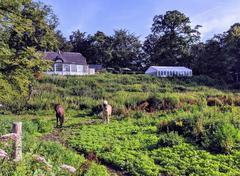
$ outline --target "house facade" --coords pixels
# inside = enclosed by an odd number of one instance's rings
[[[88,64],[87,63],[86,59],[81,53],[69,52],[44,52],[44,59],[49,60],[54,62],[54,63],[51,70],[47,71],[46,73],[50,75],[56,74],[59,75],[91,75],[95,74],[95,70],[94,68],[90,68]]]
[[[184,67],[172,66],[152,66],[148,68],[145,73],[146,74],[158,77],[175,77],[173,76],[180,77],[191,77],[192,75],[192,70],[188,68]]]

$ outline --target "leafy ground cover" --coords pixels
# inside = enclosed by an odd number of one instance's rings
[[[179,79],[160,79],[142,75],[123,75],[102,74],[94,76],[78,77],[65,77],[53,76],[45,78],[35,85],[33,94],[25,109],[16,112],[22,116],[16,116],[9,113],[10,109],[2,110],[3,115],[0,116],[0,135],[8,133],[11,129],[11,122],[16,120],[24,122],[24,160],[19,166],[5,160],[1,166],[2,175],[13,175],[17,173],[24,175],[65,175],[58,167],[62,164],[68,164],[77,168],[77,175],[147,175],[151,176],[160,175],[240,175],[240,95],[238,90],[228,90],[226,85],[222,86],[220,82],[202,77],[198,77]],[[61,103],[66,109],[66,123],[63,129],[59,130],[54,128],[55,123],[53,107],[54,103]],[[101,103],[103,98],[107,99],[113,107],[113,116],[110,125],[103,124],[101,118]],[[34,153],[46,157],[53,166],[51,171],[36,163],[32,157]],[[11,154],[10,148],[0,144],[0,148],[6,149]]]
[[[0,142],[0,148],[5,150],[9,155],[10,158],[7,160],[0,160],[0,175],[3,176],[31,176],[44,175],[48,176],[53,175],[95,175],[91,173],[99,172],[103,175],[110,175],[105,167],[100,165],[89,161],[81,154],[76,153],[75,151],[62,144],[58,141],[54,140],[45,140],[44,136],[51,134],[54,130],[59,135],[61,135],[61,131],[53,128],[53,119],[49,117],[44,116],[37,118],[29,115],[17,116],[10,115],[6,116],[0,115],[0,135],[2,135],[11,132],[11,128],[12,122],[17,121],[23,121],[23,153],[24,159],[19,163],[15,163],[12,161],[13,159],[11,154],[13,153],[12,148],[12,143],[11,141],[7,143]],[[74,167],[78,170],[75,174],[71,174],[65,171],[60,168],[63,164],[66,164]],[[45,158],[48,164],[53,166],[49,168],[46,164],[36,161],[36,156],[40,156]]]

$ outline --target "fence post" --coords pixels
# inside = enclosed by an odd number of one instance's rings
[[[13,133],[17,134],[17,137],[15,141],[14,142],[14,153],[13,158],[14,156],[14,161],[18,162],[22,160],[22,122],[14,122],[13,125]]]

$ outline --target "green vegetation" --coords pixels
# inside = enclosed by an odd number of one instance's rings
[[[12,108],[15,112],[23,107],[21,105],[25,103],[29,94],[29,85],[34,83],[34,76],[49,68],[50,64],[48,61],[44,61],[41,54],[37,51],[46,50],[51,50],[56,48],[57,43],[54,30],[57,23],[57,18],[52,12],[51,8],[39,2],[33,2],[30,0],[21,0],[17,1],[7,0],[1,0],[0,5],[0,90],[0,103]],[[22,102],[20,104],[15,102]]]
[[[0,116],[0,135],[5,134],[11,132],[11,126],[13,121],[23,121],[23,150],[24,158],[21,162],[16,164],[11,160],[13,159],[11,155],[12,151],[12,143],[11,141],[7,143],[0,142],[0,149],[4,149],[9,155],[9,160],[0,160],[1,163],[0,168],[0,176],[10,176],[14,175],[18,176],[47,175],[73,175],[60,169],[60,165],[66,164],[74,167],[78,170],[75,175],[88,175],[95,172],[105,173],[105,175],[109,175],[105,167],[86,160],[83,155],[78,154],[74,151],[64,146],[60,143],[50,138],[44,137],[44,136],[53,131],[53,125],[52,120],[46,117],[37,118],[30,116],[14,116]],[[49,164],[52,165],[52,168],[47,167],[47,165],[36,160],[36,156],[40,156],[44,157]],[[83,173],[81,168],[87,162],[89,166]],[[61,135],[61,131],[58,131],[59,135]]]
[[[5,161],[1,169],[10,175],[20,169],[26,176],[35,173],[49,173],[43,167],[35,162],[31,156],[37,154],[44,156],[53,166],[51,173],[63,174],[59,167],[62,163],[71,165],[77,168],[77,175],[108,175],[112,172],[105,168],[113,168],[118,171],[132,175],[145,175],[154,176],[159,174],[166,175],[240,175],[240,118],[239,114],[240,94],[235,90],[229,90],[224,86],[217,86],[218,82],[200,77],[178,79],[174,78],[168,79],[161,79],[143,75],[123,75],[102,74],[93,76],[77,77],[47,76],[36,85],[33,95],[25,108],[20,112],[21,116],[5,115],[0,116],[1,122],[0,134],[4,134],[10,131],[12,121],[18,119],[24,122],[24,159],[23,164],[16,166]],[[55,121],[53,107],[54,103],[60,103],[65,107],[66,115],[66,123],[62,131],[53,128]],[[102,124],[100,106],[103,98],[106,98],[113,107],[113,115],[110,125]],[[58,139],[61,143],[56,143],[56,138]],[[2,109],[2,113],[9,113]]]
[[[68,42],[59,31],[55,31],[58,21],[51,8],[40,2],[35,2],[31,0],[3,0],[0,5],[0,135],[10,133],[12,121],[23,121],[23,149],[24,159],[19,163],[13,162],[11,157],[13,141],[0,142],[0,148],[6,151],[9,155],[9,159],[0,159],[0,176],[71,175],[59,167],[63,164],[71,165],[77,169],[75,175],[96,176],[105,176],[115,174],[119,172],[130,175],[147,175],[151,176],[164,175],[240,175],[240,95],[239,90],[239,76],[240,70],[239,54],[240,24],[236,23],[226,32],[221,35],[217,35],[204,43],[200,42],[199,24],[192,30],[189,18],[179,11],[169,11],[164,15],[158,15],[154,17],[151,33],[142,46],[138,37],[126,30],[116,30],[113,36],[108,36],[99,31],[92,36],[79,31],[73,32]],[[41,79],[43,71],[49,68],[50,63],[43,60],[39,51],[54,50],[59,48],[67,51],[82,52],[87,58],[89,63],[96,63],[122,70],[118,67],[129,67],[134,71],[143,71],[147,66],[154,65],[190,66],[197,75],[208,75],[212,77],[198,76],[191,78],[178,78],[160,79],[142,75],[121,75],[105,74],[82,77],[69,77],[51,76]],[[55,120],[52,106],[57,103],[62,104],[66,111],[66,123],[63,129],[55,129]],[[110,125],[103,124],[101,118],[101,104],[103,99],[107,99],[113,107],[113,116]],[[46,157],[46,163],[37,161],[36,156]],[[224,81],[235,84],[228,86]]]

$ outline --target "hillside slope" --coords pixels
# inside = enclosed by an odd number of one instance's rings
[[[96,162],[100,162],[108,168],[115,170],[124,175],[147,175],[151,176],[164,175],[240,175],[240,150],[239,146],[240,138],[240,93],[223,89],[219,82],[201,77],[163,79],[155,78],[144,75],[122,75],[103,74],[94,76],[80,77],[47,77],[40,81],[35,88],[33,96],[25,109],[22,113],[31,114],[51,126],[44,134],[43,140],[58,140],[70,150],[83,155],[87,158]],[[54,103],[61,103],[66,109],[66,123],[59,136],[52,127],[55,123],[53,107]],[[101,101],[106,98],[113,107],[113,115],[110,124],[103,124],[101,118]],[[72,161],[76,167],[78,164]]]

